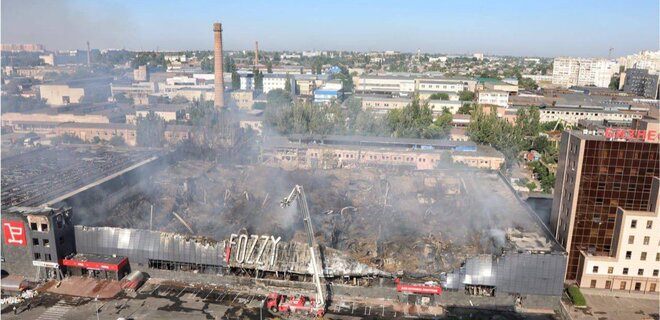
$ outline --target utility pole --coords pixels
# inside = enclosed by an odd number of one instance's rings
[[[87,46],[87,67],[91,69],[91,54],[90,45],[89,41],[86,42]]]
[[[151,204],[150,209],[150,231],[152,230],[153,220],[153,204]]]

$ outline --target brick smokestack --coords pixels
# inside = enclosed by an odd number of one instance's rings
[[[224,108],[224,90],[223,67],[222,37],[222,28],[221,23],[214,23],[214,64],[215,78],[214,83],[215,87],[214,98],[214,105],[216,109]]]

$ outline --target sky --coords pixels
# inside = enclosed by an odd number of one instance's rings
[[[40,43],[50,50],[84,48],[89,40],[92,48],[108,48],[140,50],[210,50],[213,46],[212,24],[217,21],[223,23],[223,42],[225,50],[252,50],[257,39],[261,50],[344,50],[357,51],[392,50],[407,52],[458,54],[479,52],[494,55],[539,56],[547,57],[562,56],[607,57],[611,47],[613,58],[646,50],[658,50],[660,38],[660,1],[656,0],[436,0],[375,0],[371,1],[349,0],[306,1],[300,0],[260,1],[134,0],[1,0],[1,43]]]

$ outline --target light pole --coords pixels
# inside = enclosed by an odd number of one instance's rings
[[[98,298],[99,296],[97,295],[94,301],[95,301],[96,315],[96,319],[99,320],[99,313],[98,302]]]

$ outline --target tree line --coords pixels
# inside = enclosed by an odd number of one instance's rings
[[[447,136],[451,127],[452,115],[448,110],[444,109],[441,115],[434,117],[432,110],[427,103],[423,103],[417,97],[405,108],[391,110],[382,115],[377,114],[370,110],[363,110],[360,99],[350,98],[343,102],[335,101],[326,105],[307,102],[294,101],[286,90],[277,89],[270,91],[267,95],[267,102],[265,108],[265,117],[267,125],[282,134],[310,134],[325,135],[332,134],[378,136],[409,138],[441,138]]]

